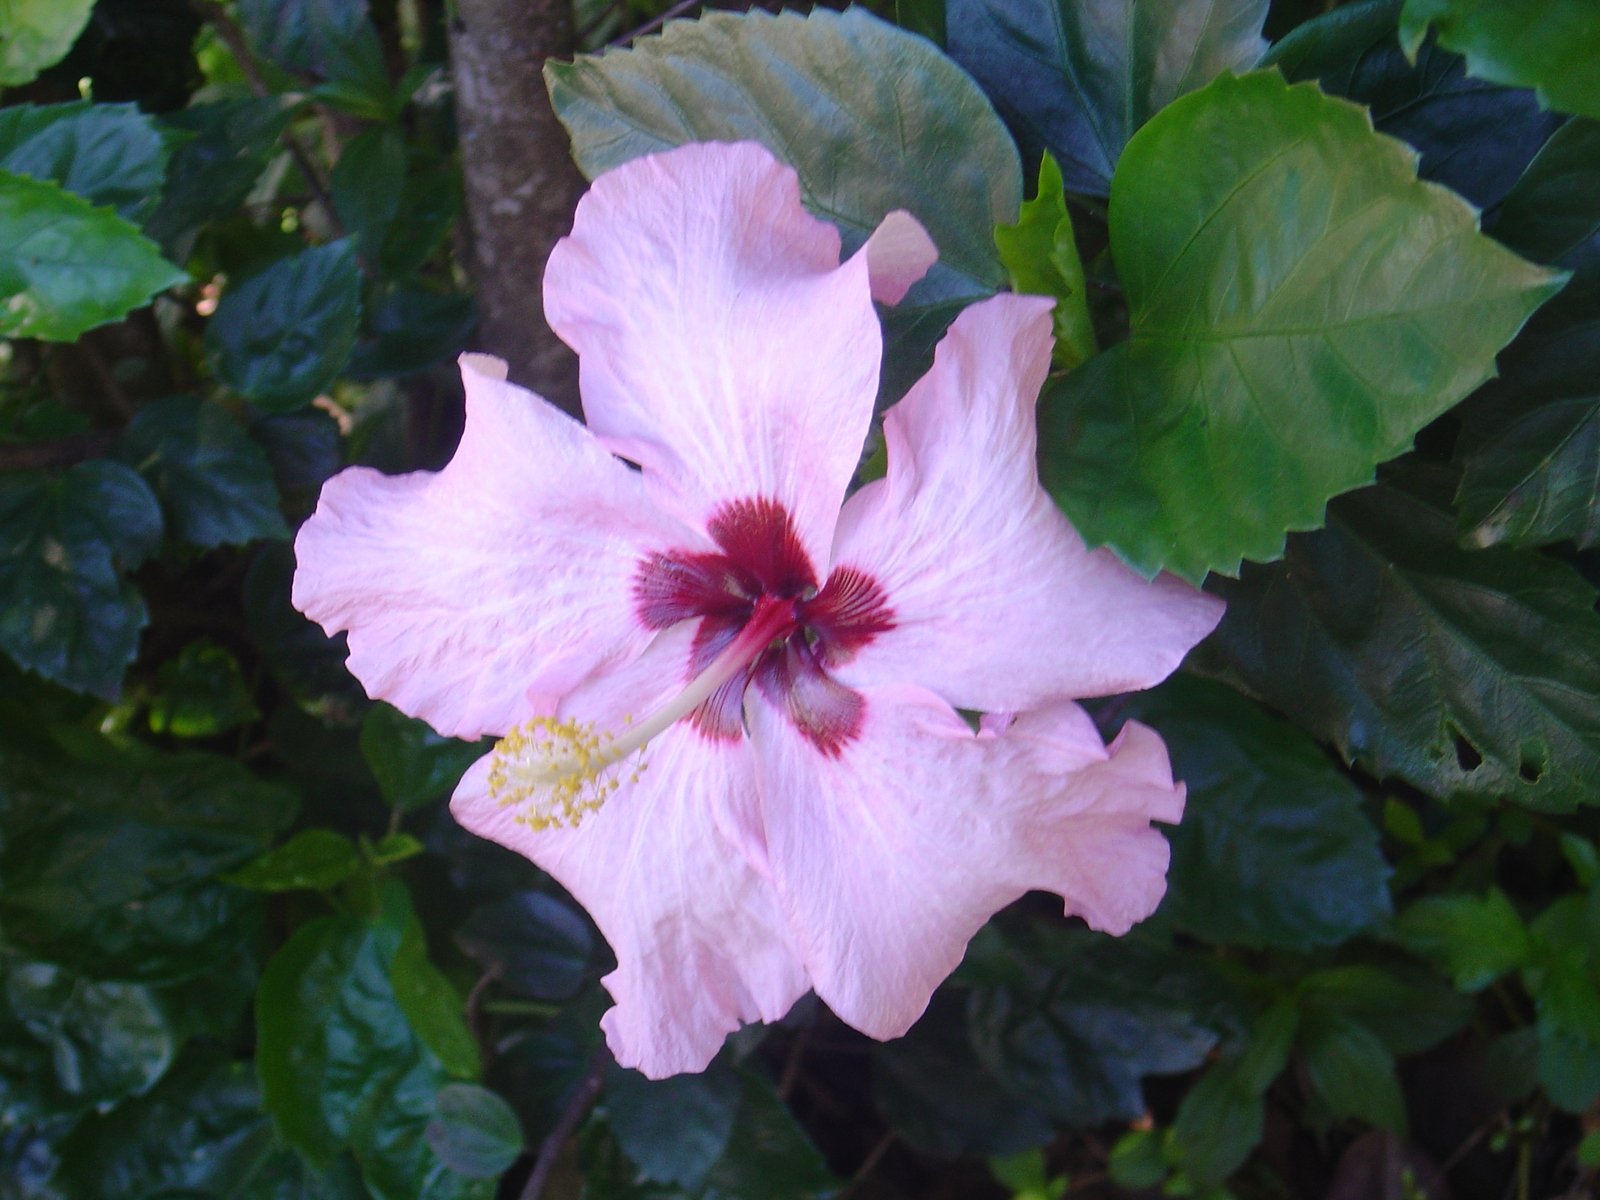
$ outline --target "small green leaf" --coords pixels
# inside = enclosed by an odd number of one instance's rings
[[[1043,147],[1062,164],[1068,190],[1105,196],[1121,152],[1134,133],[1159,110],[1223,72],[1248,70],[1267,47],[1260,34],[1269,6],[1264,0],[946,0],[949,54],[976,79],[1013,124],[1031,160]]]
[[[495,1093],[475,1084],[450,1083],[439,1090],[436,1100],[437,1111],[426,1127],[427,1142],[442,1162],[453,1171],[471,1179],[497,1179],[522,1154],[524,1139],[516,1114],[506,1102]]]
[[[1152,1129],[1134,1129],[1123,1135],[1113,1146],[1107,1168],[1110,1179],[1120,1187],[1135,1190],[1158,1187],[1167,1177],[1171,1170],[1162,1153],[1161,1135]]]
[[[1600,77],[1593,65],[1600,60],[1600,23],[1585,0],[1407,0],[1400,21],[1400,35],[1408,53],[1415,53],[1431,24],[1436,28],[1441,44],[1466,56],[1470,72],[1482,78],[1513,86],[1534,87],[1544,105],[1562,111],[1600,118]]]
[[[360,279],[352,243],[347,238],[281,259],[226,292],[206,328],[206,348],[222,383],[270,412],[285,412],[306,405],[333,382],[345,365],[353,348],[360,315]]]
[[[1084,271],[1075,241],[1072,221],[1065,203],[1061,170],[1047,152],[1041,162],[1036,199],[1024,202],[1016,225],[997,225],[995,232],[996,243],[1015,292],[1055,297],[1057,303],[1052,323],[1056,341],[1053,357],[1056,366],[1070,370],[1094,355],[1098,348],[1087,305]]]
[[[421,720],[408,717],[381,701],[369,711],[361,729],[361,750],[388,804],[407,812],[452,790],[466,769],[485,753],[482,745],[441,736]]]
[[[404,861],[424,852],[426,848],[424,844],[409,834],[401,832],[388,835],[367,850],[367,859],[374,867],[381,867]]]
[[[1407,1131],[1406,1112],[1392,1054],[1369,1028],[1356,1019],[1334,1012],[1316,1011],[1305,1014],[1301,1024],[1299,1046],[1311,1085],[1337,1120],[1356,1117],[1385,1130],[1403,1134]]]
[[[267,454],[238,421],[219,405],[184,395],[155,401],[142,408],[125,430],[116,449],[117,457],[143,474],[162,502],[169,534],[202,547],[243,543],[259,538],[287,539],[289,532],[279,510],[279,500]]]
[[[162,663],[157,673],[154,694],[150,697],[149,726],[152,732],[188,738],[210,737],[260,718],[238,660],[228,650],[205,637],[185,645],[178,654]]]
[[[31,82],[41,70],[54,64],[66,54],[84,27],[94,6],[94,0],[0,0],[0,88],[19,86]]]
[[[1571,865],[1581,887],[1587,888],[1593,885],[1600,876],[1600,854],[1597,850],[1594,842],[1570,832],[1563,832],[1560,837],[1560,844],[1563,855]]]
[[[471,1081],[479,1077],[482,1067],[478,1043],[466,1024],[464,1000],[428,958],[426,938],[420,922],[413,916],[405,926],[403,937],[395,951],[390,971],[390,978],[396,1000],[414,1032],[437,1058],[445,1071],[455,1078]]]
[[[609,1075],[603,1100],[612,1130],[619,1144],[648,1180],[698,1189],[728,1147],[744,1090],[738,1073],[719,1062],[715,1062],[700,1075],[683,1074],[652,1082],[635,1071],[614,1067]]]
[[[139,591],[120,574],[140,564],[159,547],[162,523],[159,505],[142,479],[125,465],[101,461],[78,464],[57,479],[22,474],[0,475],[0,629],[0,645],[15,661],[54,681],[113,700],[119,696],[123,671],[137,651],[139,634],[149,618]]]
[[[187,280],[188,275],[161,257],[157,246],[109,209],[100,209],[53,183],[38,181],[0,170],[0,325],[0,335],[70,342],[88,329],[117,319],[148,302],[156,293]]]
[[[241,869],[225,876],[225,880],[237,887],[272,892],[302,889],[330,890],[363,868],[363,861],[349,837],[331,830],[314,828],[303,830],[285,843],[265,853]]]
[[[1013,142],[976,85],[927,41],[883,22],[858,6],[838,14],[819,7],[809,15],[711,12],[697,20],[669,23],[659,37],[640,39],[632,48],[545,66],[552,102],[572,138],[575,158],[589,178],[640,155],[695,141],[759,141],[798,170],[803,200],[812,211],[840,225],[848,250],[860,245],[890,210],[907,209],[925,226],[940,252],[940,262],[906,299],[912,308],[954,298],[978,299],[999,287],[1006,278],[993,246],[992,228],[1015,219],[1021,195],[1020,169]]]
[[[148,215],[158,201],[166,173],[171,138],[133,104],[91,104],[83,101],[39,107],[24,104],[0,109],[0,169],[37,180],[54,182],[96,206],[113,206],[121,217],[136,222]]]
[[[1481,898],[1468,895],[1425,896],[1396,918],[1395,937],[1407,948],[1438,965],[1462,991],[1479,991],[1507,972],[1519,969],[1529,961],[1532,950],[1525,925],[1505,895],[1496,887]]]
[[[357,238],[357,246],[362,254],[374,254],[383,246],[386,231],[397,210],[406,175],[407,155],[405,141],[398,127],[392,124],[379,124],[364,130],[345,144],[330,179],[330,191],[335,208],[346,230]]]
[[[1230,603],[1222,624],[1193,664],[1260,697],[1379,778],[1396,774],[1442,798],[1458,794],[1517,801],[1545,811],[1567,811],[1597,798],[1588,781],[1600,776],[1600,617],[1594,612],[1595,590],[1567,565],[1531,552],[1503,549],[1468,552],[1456,547],[1452,520],[1432,504],[1390,484],[1342,497],[1329,507],[1329,528],[1291,540],[1285,564],[1247,571],[1238,582],[1213,581],[1214,590]]]
[[[1559,274],[1523,261],[1479,233],[1474,210],[1449,192],[1417,181],[1411,151],[1374,133],[1362,109],[1265,71],[1218,81],[1171,104],[1134,137],[1118,166],[1111,202],[1111,244],[1129,305],[1130,337],[1047,390],[1041,409],[1041,471],[1047,487],[1090,544],[1108,544],[1146,576],[1164,567],[1198,583],[1209,570],[1235,575],[1243,556],[1266,562],[1282,555],[1286,531],[1319,527],[1329,497],[1372,480],[1376,464],[1405,451],[1417,431],[1494,372],[1494,355],[1563,281]]]

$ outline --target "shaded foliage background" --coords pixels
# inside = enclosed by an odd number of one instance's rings
[[[1059,296],[1057,369],[1041,403],[1043,479],[1082,530],[1141,569],[1176,569],[1229,599],[1225,623],[1162,688],[1095,703],[1104,734],[1137,717],[1163,732],[1190,796],[1162,909],[1124,940],[1096,936],[1035,895],[995,917],[904,1040],[870,1043],[808,997],[780,1024],[742,1029],[705,1074],[653,1083],[608,1063],[597,1031],[610,952],[584,913],[539,869],[456,828],[442,802],[482,746],[451,741],[363,694],[332,640],[289,605],[290,533],[342,465],[435,469],[450,457],[462,418],[453,355],[483,341],[472,293],[506,288],[464,214],[457,107],[443,0],[14,0],[0,7],[0,907],[0,1200],[448,1200],[544,1194],[609,1200],[1002,1197],[1548,1197],[1589,1194],[1600,1157],[1600,645],[1600,28],[1581,4],[1276,0],[904,0],[896,8],[707,14],[655,36],[658,0],[583,0],[571,28],[580,49],[633,45],[547,68],[551,98],[585,174],[691,139],[760,137],[798,168],[807,202],[857,244],[888,208],[910,207],[939,241],[942,262],[885,322],[884,404],[903,393],[960,307],[1005,286]],[[526,381],[566,400],[568,366],[536,352]]]

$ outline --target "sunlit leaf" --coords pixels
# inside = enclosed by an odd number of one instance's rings
[[[0,0],[0,87],[14,87],[31,82],[41,70],[52,65],[65,55],[84,27],[94,6],[94,0]]]

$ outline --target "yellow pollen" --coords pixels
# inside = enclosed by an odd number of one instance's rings
[[[640,760],[629,769],[616,770],[621,762],[644,748],[635,737],[618,739],[607,733],[596,732],[593,724],[540,716],[512,730],[495,744],[488,779],[490,794],[502,805],[524,804],[528,807],[519,819],[538,830],[555,826],[576,827],[587,814],[594,811],[625,781],[636,782],[646,765]]]

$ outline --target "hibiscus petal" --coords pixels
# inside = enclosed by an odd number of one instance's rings
[[[1091,552],[1038,483],[1034,402],[1050,365],[1050,300],[1003,294],[965,309],[941,341],[933,367],[885,417],[888,475],[859,490],[844,507],[832,557],[836,568],[856,568],[877,581],[894,615],[894,629],[875,637],[838,675],[852,684],[896,681],[921,682],[961,708],[1012,711],[1034,708],[1054,697],[1103,695],[1149,687],[1166,677],[1221,618],[1221,602],[1168,575],[1147,582],[1103,548]]]
[[[467,398],[466,426],[458,450],[445,470],[388,477],[365,467],[350,468],[325,483],[316,511],[297,534],[293,603],[330,632],[349,630],[349,668],[369,692],[448,735],[467,738],[506,731],[531,716],[545,697],[559,697],[600,666],[640,651],[653,634],[635,613],[629,583],[642,556],[651,548],[701,543],[696,533],[655,509],[637,474],[605,450],[591,433],[542,399],[504,380],[504,363],[468,354],[461,363]]]
[[[579,353],[581,387],[588,424],[618,453],[640,464],[660,500],[702,527],[729,504],[757,499],[775,501],[787,511],[813,564],[825,561],[840,503],[865,439],[877,387],[881,337],[871,297],[867,254],[839,265],[840,238],[833,226],[809,216],[801,206],[797,175],[757,144],[699,143],[636,159],[599,177],[578,206],[572,234],[554,247],[545,274],[545,311],[554,330]]]
[[[601,1020],[616,1060],[653,1078],[703,1069],[741,1022],[778,1020],[809,987],[809,981],[792,949],[773,889],[756,866],[765,866],[749,742],[708,741],[682,721],[650,743],[637,782],[626,782],[576,828],[533,829],[487,793],[488,757],[473,766],[458,787],[450,806],[463,827],[525,855],[561,882],[593,917],[615,953],[618,968],[602,980],[617,1003]],[[621,712],[643,712],[680,685],[693,633],[692,622],[662,634],[646,653],[624,669],[594,679],[562,705],[562,715],[615,724]]]
[[[937,260],[937,249],[924,227],[906,210],[893,210],[886,215],[865,244],[873,300],[886,305],[897,305],[913,285],[920,280]]]
[[[834,754],[820,753],[771,702],[752,690],[747,700],[771,875],[796,946],[818,994],[846,1022],[875,1038],[898,1037],[919,1017],[935,987],[958,965],[968,941],[992,914],[1032,888],[1054,890],[1094,927],[1120,933],[1153,911],[1164,890],[1166,841],[1148,822],[1181,816],[1183,788],[1173,784],[1160,737],[1132,725],[1108,751],[1081,710],[1068,703],[1019,717],[1004,733],[976,736],[950,707],[927,690],[907,684],[865,688],[861,735]]]

